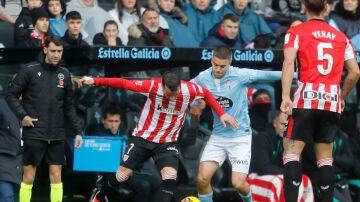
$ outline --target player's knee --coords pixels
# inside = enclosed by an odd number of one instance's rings
[[[232,181],[232,185],[235,189],[239,190],[243,190],[247,189],[249,185],[246,180],[246,178],[237,178],[237,179]]]
[[[25,182],[27,184],[33,184],[33,183],[35,179],[35,172],[24,172],[23,177],[23,182]]]
[[[177,173],[176,169],[172,168],[164,168],[161,173],[162,178],[163,182],[165,180],[172,180],[176,181],[177,177]]]
[[[211,176],[207,176],[202,173],[199,173],[197,177],[197,182],[198,186],[203,187],[209,185],[211,180]]]

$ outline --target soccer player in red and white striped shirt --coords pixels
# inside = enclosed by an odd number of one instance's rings
[[[317,161],[317,165],[320,173],[319,180],[320,201],[332,201],[334,190],[335,177],[332,166],[333,159],[332,153],[334,137],[339,120],[339,115],[342,111],[345,105],[345,98],[350,91],[355,85],[359,78],[360,73],[353,47],[351,43],[344,34],[336,30],[330,26],[324,21],[327,11],[326,0],[302,0],[308,21],[296,26],[290,28],[285,36],[283,72],[282,77],[282,102],[280,108],[281,111],[291,116],[289,120],[286,136],[284,143],[284,153],[283,157],[284,167],[285,200],[288,202],[296,202],[298,197],[299,186],[301,182],[301,166],[299,161],[301,153],[306,143],[313,141],[315,144],[315,153]],[[297,87],[294,93],[293,100],[290,99],[290,90],[292,82],[296,59],[298,59],[299,65],[299,74],[297,83]],[[344,65],[347,71],[347,75],[341,88],[340,83]]]
[[[84,77],[78,81],[78,86],[87,85],[106,86],[123,89],[127,89],[145,95],[147,98],[142,109],[139,119],[130,139],[120,165],[113,179],[110,179],[110,184],[114,184],[126,182],[136,167],[150,157],[153,157],[160,171],[162,178],[161,196],[158,201],[167,202],[172,200],[174,190],[176,183],[177,175],[179,150],[176,142],[178,138],[180,130],[184,122],[189,105],[195,100],[202,98],[211,106],[220,118],[225,127],[228,122],[234,129],[238,127],[237,120],[225,112],[208,90],[196,84],[189,82],[180,80],[175,73],[166,72],[161,79],[141,80],[128,80],[120,78],[98,78]]]

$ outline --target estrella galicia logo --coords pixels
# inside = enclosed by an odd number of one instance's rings
[[[264,60],[267,62],[272,62],[274,58],[274,54],[272,50],[267,50],[266,52],[265,50],[264,56]]]
[[[233,104],[232,100],[228,98],[224,97],[220,97],[222,96],[219,97],[216,99],[218,103],[226,112],[230,110],[232,108]]]
[[[168,47],[164,47],[161,51],[161,56],[164,60],[168,60],[171,56],[171,51]]]

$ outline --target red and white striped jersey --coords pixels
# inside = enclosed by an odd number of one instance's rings
[[[145,139],[151,142],[159,143],[174,142],[178,140],[179,132],[184,122],[189,105],[195,100],[200,98],[204,98],[208,105],[213,108],[216,113],[220,116],[224,114],[225,112],[217,102],[210,92],[206,89],[196,84],[185,81],[181,81],[181,88],[179,93],[174,101],[171,101],[165,96],[162,83],[162,79],[142,80],[128,80],[120,78],[94,78],[95,85],[100,85],[129,90],[140,93],[148,97],[145,102],[135,129],[132,134],[133,136],[137,136]]]
[[[332,27],[322,20],[310,20],[297,26],[295,26],[289,29],[285,37],[285,42],[284,49],[289,48],[293,48],[297,49],[299,65],[299,78],[297,84],[297,88],[294,93],[293,102],[293,108],[315,109],[331,111],[341,113],[340,88],[340,83],[344,65],[344,61],[355,58],[355,54],[353,46],[346,36]]]

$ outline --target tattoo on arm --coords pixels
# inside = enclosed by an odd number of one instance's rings
[[[285,139],[284,143],[284,147],[285,151],[287,151],[294,148],[295,147],[294,140],[290,139]]]

